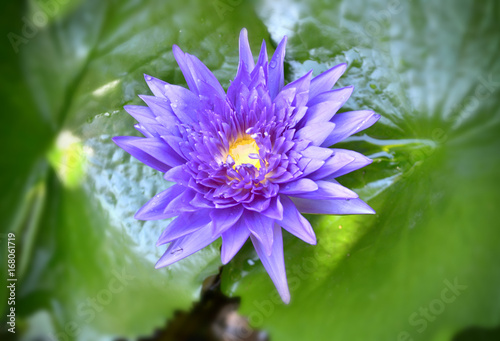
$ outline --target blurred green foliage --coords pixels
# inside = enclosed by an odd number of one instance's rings
[[[204,277],[217,273],[220,265],[218,243],[166,269],[154,270],[153,264],[162,251],[155,247],[156,238],[167,222],[140,222],[133,219],[134,212],[152,196],[168,186],[159,174],[126,155],[111,142],[111,136],[135,134],[132,120],[121,107],[126,104],[140,104],[137,94],[149,94],[141,74],[146,73],[176,84],[186,85],[170,49],[174,43],[203,60],[227,88],[236,71],[238,59],[237,38],[240,28],[247,27],[253,51],[257,51],[263,38],[274,43],[287,33],[289,39],[286,61],[288,82],[313,69],[316,74],[342,61],[350,65],[338,86],[355,85],[355,92],[343,110],[372,108],[383,117],[374,127],[340,145],[374,157],[375,163],[339,180],[355,190],[377,210],[376,216],[310,217],[319,239],[315,248],[285,234],[285,254],[293,301],[287,306],[277,300],[274,287],[249,244],[222,272],[224,293],[241,296],[242,310],[254,325],[269,331],[272,340],[448,340],[468,326],[492,327],[500,323],[500,236],[497,205],[500,201],[500,117],[499,4],[494,1],[347,1],[269,2],[220,0],[171,2],[159,1],[77,1],[35,0],[24,3],[2,3],[5,52],[0,55],[1,91],[3,109],[1,175],[1,243],[4,251],[5,232],[16,231],[18,288],[17,293],[18,332],[27,338],[38,335],[63,340],[100,340],[108,337],[149,335],[180,309],[187,309],[197,300]],[[6,288],[0,289],[0,307],[5,308]]]

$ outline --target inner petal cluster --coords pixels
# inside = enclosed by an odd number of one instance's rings
[[[253,165],[258,171],[261,167],[261,163],[259,159],[259,148],[255,140],[247,135],[238,139],[230,145],[228,156],[226,159],[226,163],[234,163],[233,168],[240,165],[247,164]]]

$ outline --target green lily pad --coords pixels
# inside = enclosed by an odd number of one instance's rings
[[[34,0],[25,9],[21,3],[6,3],[1,28],[24,39],[0,56],[0,66],[5,79],[0,86],[4,109],[2,170],[1,243],[8,231],[16,232],[18,289],[16,303],[19,333],[27,338],[52,336],[61,339],[98,340],[149,335],[171,318],[175,310],[188,308],[198,299],[203,279],[219,271],[219,244],[215,244],[166,269],[154,270],[154,263],[163,250],[155,247],[156,238],[168,221],[140,222],[133,219],[134,212],[151,197],[170,185],[159,174],[131,158],[111,142],[111,136],[137,134],[132,128],[134,121],[122,108],[125,104],[141,104],[136,95],[149,93],[141,74],[147,73],[175,84],[186,85],[170,49],[174,43],[200,58],[227,87],[238,66],[237,36],[242,27],[247,27],[252,48],[256,52],[262,39],[279,41],[284,33],[289,36],[286,63],[288,82],[313,69],[316,75],[339,62],[348,62],[348,68],[338,85],[355,85],[355,92],[342,110],[373,109],[383,117],[375,126],[340,145],[371,156],[375,163],[339,180],[356,191],[378,211],[375,216],[309,217],[318,236],[318,246],[310,246],[285,233],[285,254],[292,301],[283,306],[250,244],[222,271],[224,293],[241,297],[241,310],[253,325],[267,330],[273,340],[449,340],[459,331],[470,326],[491,327],[500,324],[498,224],[500,123],[498,40],[499,11],[495,2],[443,1],[428,4],[420,1],[354,1],[262,2],[188,0],[180,3],[160,1],[70,1],[48,14],[46,24],[28,28],[47,2]],[[5,308],[7,290],[1,288],[0,305]]]
[[[163,180],[162,175],[132,158],[113,143],[111,137],[119,135],[138,135],[133,126],[135,122],[123,109],[124,104],[141,104],[137,95],[150,93],[143,79],[143,72],[176,84],[186,85],[171,51],[173,43],[202,58],[227,87],[238,62],[237,36],[244,25],[260,40],[268,35],[257,16],[246,16],[254,9],[245,3],[222,9],[201,1],[180,3],[125,1],[118,2],[84,1],[65,6],[51,14],[44,25],[34,27],[32,36],[18,45],[19,63],[26,74],[25,82],[13,75],[19,84],[6,92],[17,90],[30,100],[24,103],[13,95],[11,108],[19,117],[12,122],[21,128],[24,120],[29,142],[24,145],[26,161],[13,163],[30,170],[14,172],[18,186],[7,184],[15,212],[6,210],[1,232],[12,231],[17,233],[19,287],[17,293],[18,328],[21,334],[66,339],[97,340],[123,336],[132,338],[152,334],[155,328],[162,328],[177,309],[188,309],[198,299],[204,279],[220,271],[219,241],[188,258],[165,269],[155,270],[153,265],[165,249],[155,247],[156,240],[169,221],[141,222],[132,217],[144,203],[171,184]],[[32,2],[22,14],[29,20],[40,14],[40,2]],[[21,26],[15,33],[21,36],[30,30]],[[2,308],[5,304],[6,289],[1,289]],[[261,44],[255,39],[253,46],[256,50]]]
[[[343,148],[359,151],[374,158],[374,164],[340,178],[340,182],[356,190],[378,213],[373,216],[308,216],[318,237],[318,245],[310,246],[287,234],[285,238],[285,260],[291,293],[291,304],[283,305],[268,277],[249,244],[223,271],[223,290],[230,295],[241,296],[241,313],[247,315],[254,326],[268,330],[272,340],[450,340],[457,331],[470,326],[491,327],[500,323],[500,274],[497,263],[500,256],[497,204],[500,200],[499,113],[500,64],[497,57],[498,15],[491,2],[480,5],[442,1],[435,4],[416,2],[336,1],[328,5],[320,0],[306,3],[274,2],[261,5],[259,13],[274,39],[289,34],[288,57],[290,81],[312,68],[316,74],[340,62],[347,62],[349,66],[339,85],[355,85],[355,91],[343,110],[373,109],[383,117],[375,126],[341,144]]]

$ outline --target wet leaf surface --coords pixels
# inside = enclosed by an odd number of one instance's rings
[[[172,43],[199,57],[216,75],[226,89],[237,70],[237,36],[242,26],[248,29],[252,50],[257,51],[263,38],[274,44],[286,33],[289,38],[286,60],[287,81],[293,81],[312,68],[315,75],[343,61],[349,67],[337,86],[355,85],[355,92],[342,111],[372,108],[383,117],[374,127],[338,146],[372,156],[374,164],[339,179],[373,206],[377,215],[336,217],[308,216],[316,231],[319,245],[312,247],[285,233],[285,254],[292,299],[288,307],[282,304],[250,244],[222,271],[223,293],[241,297],[240,313],[247,315],[252,326],[268,331],[271,340],[404,340],[407,335],[415,340],[450,340],[457,332],[471,326],[491,328],[500,323],[498,226],[500,122],[498,41],[499,8],[497,2],[447,1],[331,1],[285,2],[177,1],[71,1],[51,14],[44,28],[39,27],[16,54],[11,45],[0,60],[5,82],[1,83],[4,108],[2,175],[1,234],[14,230],[17,235],[18,327],[27,338],[40,335],[82,340],[104,340],[121,337],[146,337],[172,317],[175,310],[187,310],[198,300],[203,279],[216,273],[220,265],[218,243],[166,269],[154,270],[153,265],[163,250],[155,247],[156,238],[168,221],[140,222],[133,219],[134,212],[152,196],[169,186],[159,174],[131,158],[111,142],[111,136],[134,134],[132,118],[121,108],[127,104],[141,104],[137,94],[148,94],[142,73],[150,74],[174,84],[186,85],[171,52]],[[33,1],[26,6],[3,4],[10,15],[1,25],[3,31],[23,35],[23,17],[32,18],[41,2]],[[6,291],[0,289],[0,301],[4,308]]]
[[[494,153],[500,147],[498,97],[500,63],[494,59],[499,47],[491,44],[498,30],[492,3],[481,6],[466,2],[433,4],[414,1],[396,7],[384,2],[337,2],[328,6],[322,1],[311,1],[307,4],[276,2],[263,4],[258,12],[275,40],[285,33],[289,35],[288,57],[290,81],[312,68],[318,73],[340,62],[347,62],[349,66],[339,85],[355,85],[355,91],[343,110],[372,108],[383,117],[374,127],[342,144],[343,148],[354,149],[372,157],[375,162],[366,168],[341,178],[340,182],[354,189],[377,210],[376,216],[357,216],[335,217],[309,216],[318,237],[318,246],[309,246],[288,234],[285,243],[285,258],[292,299],[288,306],[281,303],[272,284],[252,249],[248,247],[223,271],[224,291],[242,298],[241,313],[248,315],[254,326],[269,330],[273,340],[406,340],[450,340],[456,331],[471,325],[491,327],[499,322],[498,289],[500,278],[497,265],[499,236],[496,205],[498,201],[499,159]]]

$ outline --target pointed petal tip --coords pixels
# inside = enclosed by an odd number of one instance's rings
[[[312,235],[308,236],[311,238],[307,240],[303,240],[306,242],[311,245],[315,245],[317,244],[317,240],[314,232],[312,232]]]
[[[354,199],[358,202],[363,204],[361,205],[362,211],[358,213],[359,212],[353,213],[347,213],[350,214],[359,214],[368,215],[372,215],[376,214],[376,211],[364,201],[358,198],[359,199]]]
[[[159,247],[166,244],[168,243],[164,241],[162,237],[163,235],[163,233],[162,233],[155,244],[156,247]]]
[[[289,305],[291,297],[287,282],[286,284],[285,282],[284,285],[278,287],[277,285],[276,288],[283,302],[284,303]]]
[[[274,60],[275,56],[279,56],[279,54],[283,54],[283,57],[285,52],[287,41],[288,39],[286,35],[285,35],[280,42],[276,48],[276,49],[273,55],[273,56],[272,60],[273,58]]]
[[[305,78],[303,79],[309,78],[309,83],[312,78],[313,70],[312,68],[311,70],[310,70],[300,78]]]
[[[309,233],[309,231],[306,231],[301,237],[295,236],[300,239],[304,242],[310,245],[315,245],[317,244],[317,240],[314,232],[312,230],[312,234]]]
[[[179,64],[179,58],[185,58],[185,54],[179,46],[175,44],[173,44],[172,47],[172,51],[174,55],[174,57],[177,61]]]
[[[133,109],[139,106],[135,105],[124,105],[123,108],[128,113],[130,114],[130,110],[131,111],[135,110]],[[139,94],[138,97],[140,96]]]
[[[148,220],[147,214],[147,210],[144,208],[147,207],[147,203],[141,207],[134,215],[133,218],[137,220],[144,221],[152,220],[150,217]],[[147,202],[149,203],[151,200]]]
[[[164,267],[166,266],[162,264],[161,259],[155,264],[154,268],[155,266],[155,269],[159,269]]]
[[[149,95],[147,95],[139,94],[138,97],[147,104],[147,103],[146,101]],[[150,97],[152,97],[151,95]]]
[[[345,62],[343,63],[341,63],[337,65],[332,68],[333,69],[337,70],[337,68],[340,72],[340,76],[339,77],[344,74],[348,66],[349,65]]]
[[[134,215],[134,219],[139,220],[143,220],[145,219],[141,219],[141,213],[142,215],[141,210],[140,208]]]
[[[348,66],[348,64],[346,63],[342,63],[338,65],[337,64],[337,69],[338,67],[340,71],[340,75],[339,78],[344,74]],[[337,82],[336,80],[335,84]]]
[[[285,54],[287,42],[288,39],[286,35],[285,34],[277,47],[273,56],[273,58],[275,54],[276,56],[279,51],[279,54],[283,55],[283,60]]]
[[[226,265],[231,261],[232,257],[231,257],[225,253],[222,253],[221,251],[221,263],[224,265]]]
[[[381,115],[374,112],[376,111],[372,110],[368,109],[369,110],[364,110],[364,112],[368,113],[366,114],[369,118],[374,119],[374,124],[379,118],[380,120]],[[363,111],[362,109],[361,111]]]
[[[115,143],[115,144],[126,151],[126,148],[123,148],[129,144],[128,141],[134,137],[128,136],[115,136],[110,139]]]

